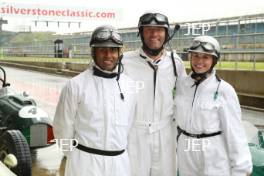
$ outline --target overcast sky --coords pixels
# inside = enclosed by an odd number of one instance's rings
[[[31,26],[33,30],[50,30],[58,32],[72,32],[93,30],[96,26],[104,24],[111,24],[119,28],[124,27],[133,27],[137,26],[138,20],[141,14],[147,11],[153,11],[153,10],[161,12],[168,16],[170,22],[181,22],[186,21],[206,19],[226,17],[242,15],[264,13],[264,0],[218,0],[220,1],[212,0],[160,0],[162,1],[154,0],[84,0],[0,0],[0,2],[16,3],[32,5],[41,7],[44,6],[60,6],[70,8],[84,7],[92,9],[113,9],[121,14],[121,18],[117,20],[91,20],[82,21],[80,29],[77,24],[72,24],[70,29],[67,24],[61,24],[59,28],[57,24],[51,24],[47,27],[45,23],[40,23],[36,26],[34,25],[33,18],[12,18],[4,16],[2,17],[9,20],[9,24],[5,25],[4,29],[14,30],[18,28],[18,26],[24,25]]]

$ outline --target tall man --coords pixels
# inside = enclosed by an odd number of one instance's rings
[[[176,133],[175,121],[173,118],[173,103],[175,84],[178,76],[186,75],[183,63],[176,53],[173,53],[165,50],[165,46],[169,39],[169,24],[168,19],[165,15],[158,13],[145,13],[140,17],[138,25],[139,33],[142,43],[142,48],[135,51],[125,53],[123,61],[126,75],[127,73],[133,80],[142,82],[144,86],[143,90],[139,91],[137,99],[137,108],[133,126],[130,132],[129,141],[129,155],[131,163],[133,176],[176,176]]]

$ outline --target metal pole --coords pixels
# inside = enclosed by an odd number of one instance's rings
[[[241,16],[238,20],[238,24],[237,33],[238,35],[236,37],[236,46],[235,46],[237,50],[239,46],[239,37],[241,32],[240,28]],[[238,62],[239,58],[237,57],[235,60],[235,68],[237,71],[238,66]]]
[[[253,70],[256,70],[256,40],[257,26],[257,19],[256,17],[255,24],[255,28],[254,35],[255,33],[254,38],[254,47],[253,62]]]

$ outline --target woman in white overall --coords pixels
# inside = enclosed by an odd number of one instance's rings
[[[241,123],[241,111],[237,95],[233,87],[216,75],[214,67],[220,57],[220,47],[218,42],[215,38],[208,36],[199,36],[194,39],[189,51],[190,62],[192,71],[189,75],[178,79],[176,88],[175,107],[175,116],[177,123],[178,132],[177,137],[178,143],[177,147],[178,167],[180,176],[245,176],[251,173],[252,169],[252,162],[244,130]]]

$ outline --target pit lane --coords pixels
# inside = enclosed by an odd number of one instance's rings
[[[39,106],[41,108],[48,113],[51,118],[53,119],[55,111],[56,105],[58,101],[61,89],[65,84],[69,77],[66,77],[41,73],[33,71],[29,71],[6,67],[5,67],[7,74],[7,82],[11,83],[11,87],[12,87],[19,92],[25,91],[29,94],[35,99],[36,99]],[[59,151],[56,145],[47,147],[33,150],[32,151],[32,176],[64,176],[65,158],[60,150]],[[259,127],[264,127],[264,112],[253,111],[246,109],[242,109],[242,118],[251,122]]]

